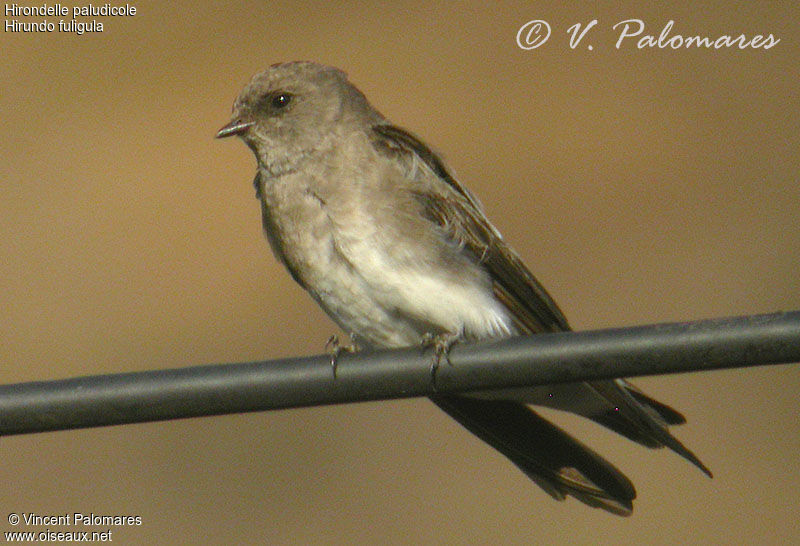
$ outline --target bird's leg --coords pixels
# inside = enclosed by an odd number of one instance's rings
[[[436,389],[436,374],[440,365],[443,356],[447,363],[452,366],[449,356],[449,352],[453,346],[463,338],[463,332],[454,333],[450,332],[435,334],[428,332],[422,336],[420,344],[423,348],[433,347],[434,353],[434,357],[429,370],[434,389]]]
[[[330,356],[330,363],[334,379],[336,378],[337,366],[337,361],[338,357],[343,351],[349,353],[354,353],[361,350],[356,341],[356,336],[353,332],[349,333],[350,345],[341,345],[338,336],[335,334],[329,337],[325,345],[325,350]]]

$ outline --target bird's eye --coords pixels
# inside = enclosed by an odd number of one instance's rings
[[[286,107],[291,101],[292,95],[285,93],[276,93],[271,97],[270,102],[271,106],[276,109],[281,109]]]

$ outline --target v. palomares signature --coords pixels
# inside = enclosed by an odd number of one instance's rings
[[[627,19],[613,25],[612,30],[617,31],[616,50],[627,46],[642,49],[648,48],[671,49],[724,49],[728,48],[749,49],[770,49],[781,41],[772,34],[765,35],[757,34],[749,38],[746,34],[710,36],[697,34],[687,35],[673,33],[674,20],[670,20],[663,27],[658,35],[645,32],[646,26],[641,19]],[[547,42],[551,34],[551,27],[545,20],[535,19],[527,22],[520,27],[516,36],[516,43],[521,49],[528,50],[537,48]],[[574,49],[584,43],[589,50],[593,49],[586,34],[599,23],[595,18],[587,24],[575,23],[566,30],[569,37],[569,48]]]

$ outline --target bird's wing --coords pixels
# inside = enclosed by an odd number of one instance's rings
[[[440,183],[432,187],[421,187],[417,192],[417,196],[430,220],[442,229],[477,260],[490,275],[495,296],[509,311],[520,333],[524,334],[570,330],[565,317],[550,296],[487,219],[478,200],[451,175],[440,158],[418,138],[403,129],[390,125],[379,125],[372,128],[379,139],[376,144],[390,154],[412,156],[414,160],[410,164],[422,163],[435,174]],[[667,425],[683,423],[684,419],[677,411],[648,397],[624,380],[591,382],[573,386],[560,401],[541,396],[541,389],[531,389],[532,398],[525,401],[575,411],[647,447],[669,447],[710,475],[709,471],[695,455],[668,432]],[[581,403],[579,410],[572,404],[579,398]]]
[[[554,301],[514,252],[506,245],[501,236],[487,220],[477,199],[452,177],[438,156],[417,138],[403,129],[390,125],[377,125],[373,129],[381,138],[379,144],[392,154],[413,154],[445,184],[431,192],[421,189],[416,196],[422,203],[426,213],[434,223],[441,227],[480,262],[490,275],[495,296],[510,312],[520,333],[554,332],[569,329],[566,319]]]
[[[632,511],[632,502],[636,495],[633,485],[624,474],[592,450],[549,422],[525,405],[507,400],[480,400],[462,396],[438,395],[431,398],[433,402],[471,432],[506,456],[538,485],[555,499],[562,500],[569,495],[592,507],[601,508],[617,515],[628,516]]]
[[[431,400],[467,429],[506,456],[537,484],[556,499],[561,500],[570,495],[587,504],[620,515],[630,515],[635,491],[627,477],[601,457],[546,421],[524,404],[507,400],[484,400],[462,396],[438,395]],[[429,219],[443,230],[486,268],[492,279],[494,292],[512,314],[520,332],[543,332],[569,329],[564,316],[550,297],[486,219],[477,200],[450,175],[439,158],[417,138],[402,129],[388,125],[375,126],[376,145],[380,151],[394,156],[401,155],[408,165],[424,164],[444,183],[414,191]]]

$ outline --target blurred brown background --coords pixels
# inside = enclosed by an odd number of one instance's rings
[[[135,18],[105,18],[103,34],[1,34],[0,99],[4,118],[0,146],[0,322],[0,383],[319,353],[335,327],[277,264],[262,236],[253,188],[254,158],[241,142],[213,140],[214,131],[227,122],[232,101],[253,73],[276,61],[310,59],[342,67],[388,118],[420,135],[441,152],[579,329],[800,309],[798,177],[798,4],[794,2],[651,6],[649,1],[563,7],[561,2],[514,3],[400,2],[379,8],[368,2],[139,2]],[[9,512],[141,515],[142,527],[113,529],[116,543],[571,543],[778,543],[799,542],[800,366],[778,367],[639,379],[646,391],[686,412],[690,423],[675,432],[716,472],[712,481],[668,451],[650,451],[571,416],[550,414],[626,472],[640,492],[632,519],[618,519],[570,500],[556,504],[509,463],[423,400],[363,404],[3,438],[0,442],[0,531],[44,529],[9,526]],[[632,42],[616,51],[613,23],[639,17],[653,35],[674,18],[673,35],[773,34],[782,41],[771,50],[637,50]],[[553,26],[550,42],[531,52],[514,44],[518,27],[537,17]],[[566,27],[597,18],[600,23],[574,51],[567,44]]]

